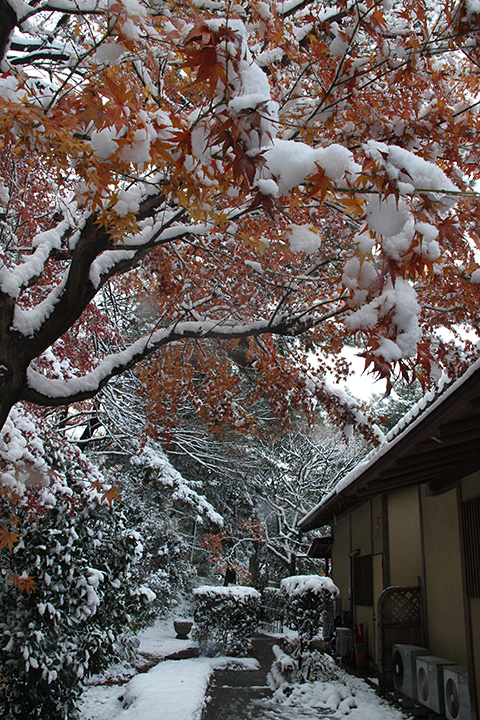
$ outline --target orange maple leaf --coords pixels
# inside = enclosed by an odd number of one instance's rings
[[[102,495],[102,499],[103,501],[107,500],[111,506],[114,500],[122,503],[119,495],[120,489],[112,485],[108,490],[103,490]]]
[[[28,596],[32,590],[34,590],[35,585],[37,584],[33,576],[23,577],[15,573],[8,580],[13,582],[15,587],[20,589],[21,593],[25,592]]]
[[[13,532],[4,525],[0,527],[0,549],[1,551],[4,547],[8,547],[9,551],[12,551],[14,543],[18,542],[19,537],[19,533]]]
[[[345,209],[347,213],[355,218],[357,218],[363,215],[365,208],[365,204],[364,200],[360,197],[356,196],[350,196],[352,197],[340,198],[338,201]]]
[[[309,196],[318,195],[322,204],[329,193],[333,193],[334,189],[333,183],[327,176],[324,169],[321,166],[317,165],[317,172],[312,176],[311,180],[313,184],[309,191]]]
[[[96,491],[100,493],[103,493],[103,488],[99,480],[98,479],[92,482],[91,483],[91,489],[92,491]]]

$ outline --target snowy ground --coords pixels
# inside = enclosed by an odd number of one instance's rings
[[[252,658],[241,659],[221,657],[213,658],[196,658],[180,660],[163,660],[168,656],[197,646],[193,641],[176,639],[172,620],[159,622],[139,635],[140,645],[138,650],[140,667],[144,659],[146,665],[159,659],[159,662],[146,672],[135,673],[136,669],[123,665],[114,667],[102,678],[93,678],[94,683],[104,682],[108,684],[93,684],[88,687],[82,697],[81,714],[82,720],[164,720],[200,720],[208,683],[215,669],[233,665],[248,669],[255,669],[258,663]]]
[[[82,720],[200,720],[209,682],[215,669],[224,668],[234,663],[245,669],[256,669],[257,661],[253,659],[211,658],[196,658],[177,660],[163,660],[167,656],[195,646],[193,641],[176,639],[172,622],[162,621],[140,634],[139,665],[160,659],[158,663],[145,672],[137,672],[134,668],[123,666],[114,667],[102,680],[105,684],[91,684],[82,696],[81,715]],[[348,720],[404,720],[404,715],[381,700],[367,684],[356,678],[342,674],[341,680],[307,683],[293,686],[293,690],[279,688],[271,699],[258,701],[260,713],[254,715],[264,720],[303,720],[309,718],[329,717]],[[92,681],[100,682],[99,678]]]
[[[335,680],[327,682],[318,681],[294,685],[292,691],[280,688],[276,691],[271,699],[258,701],[257,708],[261,708],[261,720],[306,720],[312,718],[318,719],[324,717],[336,720],[405,720],[405,715],[377,696],[374,691],[362,680],[349,676],[342,682]],[[258,709],[254,717],[259,717]]]

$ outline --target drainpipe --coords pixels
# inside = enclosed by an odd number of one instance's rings
[[[354,578],[353,565],[355,557],[360,554],[360,549],[356,549],[349,553],[349,575],[350,573],[349,581],[350,603],[352,614],[352,625],[355,626],[357,620],[356,613],[355,595]]]

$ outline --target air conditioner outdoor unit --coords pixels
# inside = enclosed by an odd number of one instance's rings
[[[445,707],[445,714],[448,720],[470,720],[471,716],[467,667],[458,665],[451,665],[444,668],[444,685]]]
[[[404,644],[395,644],[392,648],[393,680],[395,689],[412,699],[417,701],[417,682],[416,659],[419,656],[424,656],[430,653],[428,649],[416,645]]]
[[[445,706],[444,695],[443,673],[446,666],[453,665],[453,663],[445,659],[435,656],[418,656],[416,659],[418,700],[424,705],[439,714],[443,714]]]
[[[336,643],[335,650],[335,656],[343,658],[348,658],[352,656],[353,652],[353,631],[349,628],[345,628],[337,627],[335,633],[335,639]]]

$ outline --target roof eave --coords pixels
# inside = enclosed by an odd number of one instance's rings
[[[426,412],[424,416],[420,415],[411,426],[407,426],[391,443],[383,446],[379,449],[377,458],[349,484],[337,493],[333,492],[307,514],[299,523],[299,530],[304,533],[332,522],[334,518],[360,501],[359,490],[371,489],[372,495],[382,493],[382,483],[381,474],[394,466],[396,462],[406,455],[413,445],[433,435],[436,429],[457,413],[463,411],[470,403],[472,399],[480,396],[480,365],[464,379],[453,384],[445,397],[440,396]],[[419,485],[429,481],[420,473],[417,479],[411,480],[407,483]],[[398,488],[407,484],[399,478]],[[395,484],[389,484],[388,490],[395,489]]]

